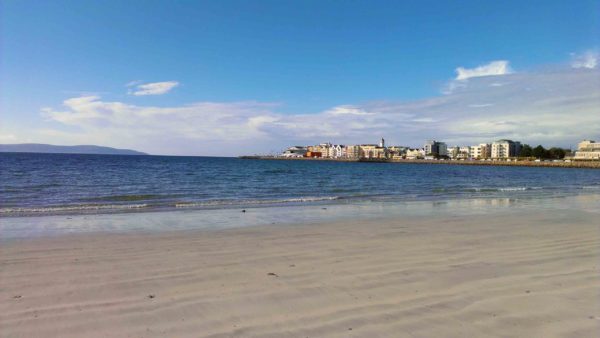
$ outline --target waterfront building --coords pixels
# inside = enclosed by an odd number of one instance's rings
[[[600,144],[595,141],[591,140],[584,140],[578,144],[578,148],[573,159],[578,160],[600,160]]]
[[[446,143],[433,140],[429,140],[425,143],[424,147],[425,155],[442,156],[446,156],[447,154],[447,147]]]
[[[491,157],[497,159],[505,159],[513,157],[518,157],[521,151],[521,144],[520,142],[504,139],[496,141],[491,144]]]
[[[400,159],[405,158],[408,147],[400,146],[389,146],[391,147],[387,147],[388,152],[388,156],[393,159]]]
[[[331,145],[328,149],[328,156],[326,157],[333,158],[341,158],[346,157],[346,146],[344,145]]]
[[[452,159],[455,159],[459,157],[460,151],[460,147],[456,146],[452,146],[454,147],[448,147],[447,150],[447,156]]]
[[[470,148],[472,147],[466,146],[461,146],[459,149],[458,155],[457,158],[460,159],[467,159],[471,158],[470,155]]]
[[[355,159],[360,158],[360,146],[358,145],[347,145],[345,151],[345,156],[346,158]]]
[[[407,149],[409,149],[409,147],[403,146],[390,146],[386,148],[389,150],[387,151],[403,154],[405,154]]]
[[[491,156],[491,145],[486,143],[481,143],[481,144],[469,147],[469,158],[478,159],[483,159],[490,158]]]
[[[329,149],[331,147],[331,143],[322,143],[317,145],[311,146],[309,146],[307,150],[312,153],[319,153],[322,155],[318,157],[328,157]]]
[[[303,146],[293,146],[288,148],[280,155],[283,157],[303,157],[305,156],[307,152],[307,148]]]
[[[363,144],[365,145],[360,145],[360,153],[359,158],[376,159],[387,158],[387,151],[385,147],[381,147],[380,145],[370,144]]]
[[[322,153],[321,152],[311,151],[307,151],[305,157],[317,158],[321,158],[322,157]]]
[[[407,149],[406,154],[406,158],[409,159],[423,159],[425,156],[425,151],[422,149]]]

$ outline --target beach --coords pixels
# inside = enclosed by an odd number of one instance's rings
[[[379,217],[375,212],[371,218],[282,225],[264,225],[216,230],[142,231],[79,233],[7,240],[0,245],[0,336],[5,337],[480,337],[484,336],[525,337],[594,337],[600,330],[600,225],[597,212],[573,209],[548,209],[538,213],[525,209],[509,211],[505,208],[493,215],[431,214],[427,216]]]

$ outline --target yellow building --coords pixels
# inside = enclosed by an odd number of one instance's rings
[[[355,159],[360,158],[360,146],[358,145],[350,145],[346,146],[346,157],[348,158]]]
[[[376,158],[378,159],[387,158],[387,151],[385,147],[382,147],[378,145],[371,144],[368,144],[364,145],[360,145],[360,158],[374,159]]]

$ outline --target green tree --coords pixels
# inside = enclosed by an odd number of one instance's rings
[[[550,158],[555,159],[562,159],[565,157],[566,153],[565,149],[555,147],[548,149],[549,156]]]
[[[532,157],[533,155],[531,146],[527,145],[529,144],[524,144],[521,149],[520,156],[523,157]]]
[[[548,154],[546,149],[541,145],[538,145],[538,146],[532,149],[532,155],[537,158],[544,159],[544,158],[548,158]]]

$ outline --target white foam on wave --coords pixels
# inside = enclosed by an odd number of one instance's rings
[[[341,197],[335,196],[328,196],[326,197],[304,197],[284,199],[258,200],[223,200],[200,202],[179,203],[175,204],[176,209],[177,208],[204,207],[220,206],[229,205],[252,205],[273,204],[296,203],[302,203],[324,201],[336,200]]]
[[[477,187],[473,188],[468,188],[464,190],[468,192],[470,191],[475,192],[509,192],[520,191],[537,190],[544,189],[541,187]]]
[[[28,213],[44,213],[63,212],[67,211],[106,210],[117,210],[136,209],[145,208],[149,205],[145,204],[130,204],[126,205],[81,205],[67,206],[45,207],[40,207],[28,208],[24,207],[6,208],[0,208],[0,214]]]
[[[500,188],[497,190],[505,192],[514,191],[525,191],[530,189],[526,187],[507,187],[503,188]]]

